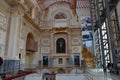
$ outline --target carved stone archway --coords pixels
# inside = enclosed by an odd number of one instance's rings
[[[25,61],[26,68],[31,68],[32,65],[33,67],[33,63],[35,52],[32,51],[31,48],[30,44],[34,41],[34,38],[32,33],[28,33],[26,43],[26,48]]]

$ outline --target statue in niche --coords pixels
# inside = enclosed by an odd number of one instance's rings
[[[60,12],[61,13],[59,13],[55,15],[55,19],[66,19],[67,17],[65,14]]]
[[[66,52],[66,48],[65,41],[63,38],[59,38],[57,41],[56,46],[56,50],[57,48],[56,52],[59,53],[65,53]]]

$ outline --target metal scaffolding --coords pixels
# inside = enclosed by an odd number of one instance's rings
[[[97,23],[97,16],[96,9],[97,11],[96,5],[96,1],[95,0],[91,0],[91,15],[92,21],[93,23],[91,24],[95,27],[93,27],[94,39],[94,50],[97,62],[96,60],[96,67],[100,68],[102,66],[102,62],[100,61],[102,61],[101,56],[101,45],[100,42],[101,44],[99,33],[100,35],[100,33],[99,29],[97,29],[96,25],[97,27],[96,21]]]
[[[104,19],[104,15],[103,17],[104,13],[104,7],[103,0],[91,0],[91,15],[93,23],[93,27],[94,31],[93,29],[94,33],[94,48],[95,46],[94,50],[98,61],[97,62],[97,67],[102,67],[103,66],[104,71],[106,71],[106,67],[105,54],[105,50],[107,49],[104,48],[104,44],[106,43],[103,43],[108,41],[103,40],[103,35],[105,34],[102,34],[102,30],[103,32],[102,27],[103,22],[102,22]],[[106,27],[104,30],[106,31]]]
[[[120,36],[118,21],[117,17],[117,13],[116,8],[115,8],[119,0],[90,0],[91,10],[90,8],[91,12],[91,15],[93,27],[94,37],[94,48],[95,54],[98,59],[96,60],[98,60],[97,65],[98,67],[102,67],[99,65],[103,65],[103,69],[105,73],[106,71],[106,70],[108,63],[113,63],[113,67],[114,71],[116,69],[116,65],[119,58],[117,57],[116,57],[119,53],[120,52],[119,48],[120,48],[119,42]]]
[[[119,0],[105,0],[106,14],[106,19],[108,31],[109,41],[109,46],[111,50],[110,54],[111,56],[111,60],[112,58],[111,63],[113,63],[113,68],[115,72],[117,68],[117,65],[119,58],[118,56],[119,52],[120,45],[119,44],[120,38],[119,40],[120,36],[120,34],[119,30],[120,32],[119,28],[117,15],[116,6]]]

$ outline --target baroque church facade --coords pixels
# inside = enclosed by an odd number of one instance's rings
[[[84,57],[82,51],[83,47],[82,36],[82,23],[79,21],[77,11],[76,13],[75,3],[77,3],[73,0],[65,0],[67,1],[62,0],[54,2],[54,0],[53,1],[44,2],[44,0],[4,0],[0,1],[0,40],[0,48],[0,57],[5,61],[11,64],[11,65],[15,64],[16,70],[19,68],[22,70],[27,69],[38,69],[42,70],[47,69],[51,72],[59,72],[59,70],[63,71],[66,73],[71,73],[75,66],[79,68],[77,69],[81,69],[84,64]],[[81,10],[81,14],[79,17],[82,17],[85,13],[85,17],[86,15],[85,10]],[[87,49],[93,54],[93,47],[91,47]],[[89,64],[89,65],[93,67],[93,63],[91,64]],[[9,64],[5,63],[4,64],[8,66],[8,65]]]

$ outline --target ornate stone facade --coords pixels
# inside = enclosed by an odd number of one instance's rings
[[[54,69],[58,70],[56,69],[62,68],[67,69],[67,67],[74,66],[78,65],[80,69],[81,68],[83,59],[81,51],[82,49],[82,32],[80,23],[78,22],[77,15],[72,8],[69,3],[63,2],[58,3],[51,5],[46,9],[45,10],[41,10],[38,6],[35,1],[23,0],[16,1],[12,0],[8,1],[9,0],[5,0],[1,2],[7,4],[5,5],[0,7],[0,38],[4,39],[5,42],[2,42],[5,49],[1,51],[3,52],[0,56],[4,58],[5,59],[16,60],[20,60],[20,64],[22,64],[22,69],[34,67],[34,68],[38,67],[38,68],[43,70],[44,66],[51,67],[57,67]],[[29,45],[32,46],[34,45],[38,47],[37,48],[34,52],[32,49],[30,50],[27,49],[27,41],[31,41]],[[69,71],[74,68],[68,68],[68,73]],[[53,72],[57,72],[53,69],[52,70]],[[10,7],[5,7],[6,5]],[[3,7],[4,8],[6,9],[4,11]],[[3,11],[2,13],[1,11],[2,9]],[[1,34],[5,36],[1,36],[1,35]],[[9,10],[8,11],[8,12],[5,11]],[[1,43],[0,46],[1,48]]]

